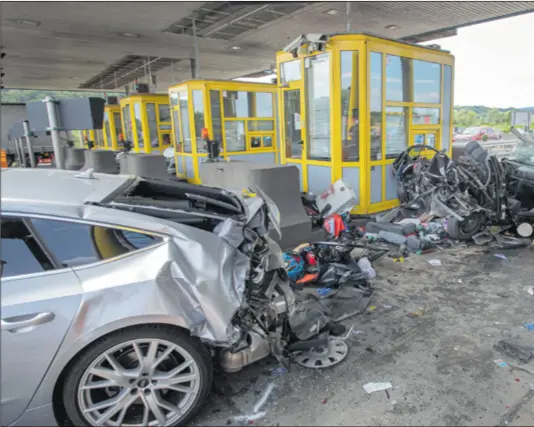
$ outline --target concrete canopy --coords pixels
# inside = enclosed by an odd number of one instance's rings
[[[274,68],[275,53],[300,34],[315,32],[328,33],[346,31],[346,2],[139,2],[131,1],[99,2],[46,2],[4,1],[0,4],[2,21],[2,50],[7,55],[2,59],[3,85],[7,88],[57,89],[65,90],[84,89],[92,90],[121,88],[144,75],[149,66],[156,79],[156,91],[165,92],[168,86],[191,77],[190,58],[194,57],[193,16],[197,33],[199,76],[203,78],[231,79]],[[421,2],[351,2],[351,30],[413,41],[425,41],[455,34],[455,28],[534,11],[534,2]]]

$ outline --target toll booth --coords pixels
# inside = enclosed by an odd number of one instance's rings
[[[89,148],[90,143],[92,145],[92,149],[105,149],[104,142],[104,138],[101,129],[91,129],[89,130],[83,130],[79,131],[81,136],[81,142],[82,148]]]
[[[163,153],[164,150],[172,145],[172,128],[168,94],[162,94],[138,93],[121,99],[120,102],[122,125],[125,140],[132,142],[132,153]]]
[[[217,80],[190,80],[169,88],[169,97],[171,106],[175,144],[176,171],[178,176],[196,184],[200,184],[199,164],[207,159],[208,155],[206,139],[220,141],[221,157],[230,160],[241,160],[267,164],[275,164],[280,162],[279,143],[278,144],[279,126],[277,118],[277,86],[272,84]]]
[[[122,131],[121,114],[120,105],[116,104],[107,104],[104,108],[104,113],[103,122],[104,130],[103,135],[104,149],[115,151],[119,151],[121,148],[119,144]]]
[[[281,149],[283,163],[293,164],[300,169],[302,190],[318,194],[332,183],[341,178],[350,183],[359,195],[359,205],[353,210],[357,213],[369,213],[382,211],[398,206],[395,177],[392,172],[392,165],[396,156],[410,145],[425,144],[450,152],[452,135],[454,57],[436,46],[426,47],[358,33],[328,35],[314,34],[301,36],[277,53],[283,143]]]

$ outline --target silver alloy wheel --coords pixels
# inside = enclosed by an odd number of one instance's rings
[[[88,423],[94,426],[162,426],[172,425],[190,410],[194,404],[200,387],[199,367],[191,355],[181,346],[165,340],[148,338],[127,341],[111,348],[94,360],[85,371],[79,383],[77,397],[79,409]]]

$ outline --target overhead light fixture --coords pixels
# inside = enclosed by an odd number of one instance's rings
[[[119,34],[124,37],[133,38],[138,38],[139,36],[139,34],[128,32],[123,32]]]
[[[39,21],[29,20],[23,19],[19,19],[15,22],[19,25],[26,26],[37,27],[41,24]]]
[[[341,14],[342,13],[338,10],[334,9],[331,9],[324,12],[324,13],[332,16],[336,16]]]
[[[239,46],[231,46],[230,49],[233,50],[239,50],[242,48]]]
[[[392,24],[394,25],[389,25],[385,27],[385,29],[392,30],[396,30],[400,28],[398,25],[396,25]]]

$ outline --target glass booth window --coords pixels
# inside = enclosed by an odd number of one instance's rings
[[[305,59],[306,77],[306,82],[308,91],[307,102],[307,107],[308,115],[307,119],[308,139],[308,158],[316,160],[330,160],[331,156],[330,151],[330,55],[327,53]]]
[[[408,130],[409,126],[407,125],[408,113],[408,107],[391,107],[387,106],[385,111],[386,115],[385,121],[386,143],[386,159],[396,158],[401,152],[407,148],[408,135]]]
[[[170,112],[170,106],[167,104],[158,104],[159,114],[159,121],[162,122],[169,122],[171,121]]]
[[[179,93],[180,115],[181,130],[183,147],[183,151],[186,153],[192,153],[191,140],[191,136],[189,122],[188,96],[187,91],[186,90]]]
[[[286,157],[296,159],[302,159],[302,137],[301,114],[300,90],[285,90],[283,93],[284,106],[285,140]]]
[[[175,109],[172,110],[173,117],[173,121],[175,140],[175,151],[179,153],[183,152],[183,144],[182,139],[180,135],[180,124],[178,115],[178,111]]]
[[[219,141],[222,147],[222,123],[221,110],[220,95],[220,91],[216,90],[210,90],[210,95],[211,117],[213,135],[210,135],[214,140]]]
[[[382,53],[371,52],[370,59],[370,142],[370,150],[371,160],[382,160],[382,145],[381,141],[382,129]]]
[[[281,67],[281,83],[287,83],[292,81],[301,80],[301,63],[300,58],[292,61],[282,63],[280,69]]]
[[[237,152],[246,150],[245,127],[244,121],[225,121],[224,125],[225,129],[225,133],[226,149],[227,152]]]
[[[386,55],[386,101],[405,102],[410,102],[412,97],[411,94],[411,59],[392,55]]]
[[[204,152],[205,150],[204,146],[205,146],[204,140],[202,138],[202,130],[204,126],[205,121],[204,120],[205,113],[204,112],[204,104],[203,95],[201,90],[192,90],[193,102],[194,118],[195,132],[196,144],[197,148],[197,152]]]
[[[179,97],[178,92],[173,92],[175,91],[171,92],[169,96],[170,102],[170,106],[177,106],[179,103]]]
[[[270,131],[274,130],[274,122],[271,120],[249,120],[248,123],[248,131]]]
[[[265,92],[258,92],[252,95],[255,95],[255,99],[256,109],[254,117],[263,118],[269,118],[274,117],[273,110],[273,94]]]
[[[446,64],[444,67],[443,102],[442,123],[442,127],[441,142],[442,140],[441,148],[444,149],[449,150],[452,138],[451,132],[451,128],[452,88],[452,67]]]
[[[341,63],[341,106],[342,116],[341,118],[343,150],[343,161],[359,161],[359,129],[358,86],[358,51],[342,51],[340,55]]]
[[[147,103],[146,106],[147,119],[148,123],[149,134],[150,144],[151,148],[159,148],[159,142],[157,125],[157,121],[155,105],[154,103]]]
[[[414,102],[431,103],[440,103],[441,81],[441,64],[417,60],[413,60],[414,88]]]
[[[250,100],[252,93],[241,91],[223,91],[223,95],[224,115],[227,118],[246,118],[252,116],[250,113],[250,109],[253,104]]]
[[[112,143],[112,142],[110,126],[110,119],[109,114],[108,112],[104,112],[104,126],[107,144],[109,144],[110,147]]]
[[[141,107],[140,103],[134,103],[134,111],[135,117],[136,131],[137,139],[139,148],[144,148],[144,140],[142,122],[142,118]]]
[[[120,113],[116,112],[117,113],[112,113],[114,122],[115,132],[115,133],[117,137],[118,138],[122,128],[121,121]]]
[[[127,141],[133,142],[132,124],[130,114],[130,105],[125,105],[123,108],[124,125],[125,127],[124,132],[125,130],[125,137]]]
[[[414,107],[413,110],[412,125],[440,124],[440,108],[432,108]]]

